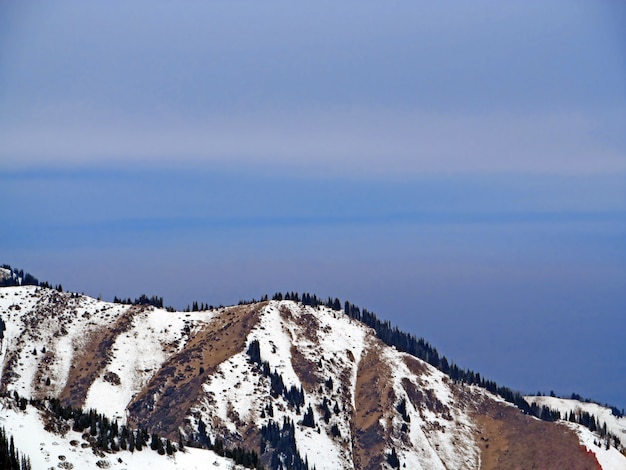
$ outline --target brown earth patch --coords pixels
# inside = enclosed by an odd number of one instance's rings
[[[0,381],[0,393],[4,394],[7,393],[8,385],[19,378],[21,376],[14,370],[17,368],[18,360],[18,350],[10,350],[7,355],[3,365],[2,377]]]
[[[310,393],[317,389],[322,381],[318,376],[317,372],[318,370],[318,363],[312,361],[305,357],[301,351],[293,345],[290,348],[292,360],[292,365],[296,374],[302,383],[305,392]]]
[[[402,384],[405,391],[409,399],[409,400],[416,410],[419,410],[424,401],[424,395],[420,389],[412,382],[406,377],[402,379]]]
[[[320,323],[316,316],[310,313],[304,312],[297,316],[292,315],[291,311],[285,308],[281,308],[280,311],[281,317],[297,324],[302,330],[302,336],[317,345],[318,341],[318,333],[320,329]]]
[[[292,358],[292,364],[297,375],[303,385],[304,390],[309,393],[316,389],[322,381],[318,375],[318,363],[309,359],[296,347],[292,344],[290,350]],[[283,319],[293,322],[301,328],[301,335],[313,344],[318,344],[318,332],[320,328],[320,322],[313,314],[307,313],[303,313],[295,317],[287,308],[281,308],[280,313]]]
[[[384,448],[389,436],[380,423],[385,410],[393,409],[395,398],[391,384],[391,371],[388,365],[380,359],[380,350],[381,346],[377,340],[369,339],[358,368],[355,395],[355,411],[352,423],[353,451],[352,451],[355,469],[378,469],[385,459]]]
[[[417,377],[424,375],[429,373],[428,368],[424,362],[408,354],[403,354],[403,360],[408,369]]]
[[[601,470],[594,455],[588,452],[580,443],[575,433],[563,425],[541,421],[524,414],[517,408],[487,399],[479,405],[474,417],[479,430],[476,441],[481,448],[481,469],[486,470],[506,469],[517,470],[535,469],[564,470]]]
[[[258,313],[268,302],[243,305],[228,308],[204,326],[189,339],[182,351],[169,358],[143,389],[128,406],[129,421],[133,426],[138,424],[171,439],[178,439],[178,430],[184,423],[185,418],[201,394],[202,385],[221,363],[244,350],[248,334],[258,321]]]
[[[102,327],[90,334],[87,341],[87,345],[78,351],[72,363],[67,381],[58,398],[67,406],[82,407],[86,399],[87,393],[90,387],[110,361],[111,349],[117,337],[131,328],[134,317],[149,307],[136,305],[129,307],[115,322],[112,326]]]

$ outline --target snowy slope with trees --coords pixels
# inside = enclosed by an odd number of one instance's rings
[[[580,437],[582,443],[592,452],[596,455],[599,462],[603,468],[626,468],[626,455],[618,450],[626,440],[626,418],[620,410],[595,403],[582,401],[577,399],[568,399],[551,396],[526,396],[526,400],[531,404],[557,411],[560,415],[558,422],[563,423],[575,430]]]
[[[596,463],[594,456],[580,450],[580,442],[587,443],[588,435],[560,426],[542,427],[543,441],[531,440],[538,426],[546,426],[482,387],[455,380],[430,364],[384,343],[373,329],[358,320],[360,313],[345,314],[338,301],[319,303],[315,298],[294,296],[209,310],[177,312],[149,305],[110,303],[48,287],[14,285],[0,288],[1,374],[0,391],[3,401],[0,425],[14,438],[17,449],[30,457],[34,468],[88,468],[97,464],[106,468],[198,468],[210,462],[223,469],[236,461],[249,467],[312,469],[362,468],[463,469],[487,468],[512,446],[539,446],[534,458],[539,467],[550,458],[552,442],[557,442],[566,458],[583,466]],[[495,441],[495,430],[508,428],[523,438]],[[614,448],[610,459],[597,456],[605,469],[624,456]],[[155,305],[162,305],[162,299],[152,299]],[[16,276],[11,270],[4,278]],[[506,458],[529,459],[514,455]]]
[[[23,412],[16,408],[11,400],[4,398],[0,410],[0,424],[14,439],[15,445],[20,452],[28,456],[33,469],[47,469],[52,468],[81,470],[90,468],[135,469],[157,468],[161,470],[195,470],[206,469],[209,463],[211,468],[222,469],[245,468],[241,466],[234,467],[231,459],[222,457],[209,450],[189,448],[172,456],[162,456],[147,447],[143,451],[125,452],[94,452],[89,440],[85,439],[81,433],[70,430],[64,432],[54,432],[46,430],[46,422],[36,408],[29,406]]]

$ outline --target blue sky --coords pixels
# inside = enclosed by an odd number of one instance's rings
[[[61,1],[53,3],[3,3],[0,7],[0,208],[0,258],[68,289],[106,297],[157,294],[179,308],[197,300],[225,305],[276,291],[299,290],[349,300],[432,342],[451,359],[515,389],[580,394],[626,407],[626,131],[626,7],[620,2],[451,2],[444,7],[426,2],[316,2],[306,6],[285,2],[185,2],[94,3]]]

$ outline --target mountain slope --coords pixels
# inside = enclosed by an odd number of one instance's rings
[[[615,445],[626,441],[626,417],[617,415],[611,409],[595,403],[583,402],[573,399],[568,399],[546,396],[527,396],[526,399],[529,403],[547,407],[552,410],[556,410],[562,415],[562,423],[574,430],[585,445],[596,453],[599,462],[603,468],[626,468],[624,461],[624,453],[619,452]],[[586,427],[576,423],[577,420],[584,420],[585,416],[594,421],[591,426]],[[589,427],[597,429],[593,433]]]
[[[238,446],[256,451],[268,467],[332,469],[404,467],[415,469],[511,468],[529,463],[539,468],[562,468],[598,468],[596,458],[582,444],[573,429],[535,420],[481,388],[457,383],[425,362],[381,343],[370,328],[340,312],[326,307],[310,307],[291,301],[267,301],[200,312],[171,312],[149,306],[132,306],[103,302],[91,298],[40,287],[28,286],[0,288],[0,316],[6,325],[1,345],[2,377],[0,391],[35,398],[54,397],[73,407],[94,408],[120,424],[145,428],[175,442],[181,439],[195,445],[214,443],[218,437],[229,449]]]
[[[149,450],[130,452],[104,453],[94,452],[92,448],[79,432],[69,430],[64,433],[46,431],[46,418],[34,408],[29,406],[24,412],[13,406],[10,399],[0,399],[0,426],[5,428],[6,432],[12,436],[19,451],[28,455],[32,468],[36,470],[43,469],[75,469],[79,470],[97,468],[126,469],[144,469],[152,467],[161,470],[197,470],[206,469],[208,465],[215,470],[229,470],[233,468],[232,461],[208,450],[188,448],[183,452],[179,452],[173,457],[163,457]]]

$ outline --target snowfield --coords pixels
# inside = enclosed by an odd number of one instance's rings
[[[321,377],[349,377],[348,390],[350,401],[342,406],[354,407],[357,370],[362,356],[370,344],[365,340],[368,328],[337,311],[325,307],[313,308],[300,306],[291,301],[271,302],[257,328],[252,331],[248,339],[261,341],[261,358],[268,361],[271,367],[282,374],[287,386],[303,386],[291,365],[291,348],[297,349],[312,363],[321,362]],[[397,449],[407,467],[417,469],[476,468],[480,453],[471,436],[473,428],[468,417],[459,411],[454,422],[442,419],[439,415],[428,410],[417,411],[412,409],[410,431],[412,449],[407,448],[402,442],[398,432]],[[319,433],[308,427],[296,427],[296,433],[299,451],[318,469],[350,468],[352,459],[350,444],[352,438],[348,413],[332,417],[327,427],[337,425],[341,438],[332,438],[329,433]],[[432,390],[439,400],[448,405],[452,401],[444,374],[427,365],[428,374],[413,381]],[[394,389],[397,397],[405,394],[400,382],[402,378],[414,376],[403,361],[404,354],[388,347],[384,357],[394,371]],[[317,407],[329,392],[309,391],[305,406],[312,404],[316,423],[322,427],[322,416]],[[303,330],[300,320],[307,315],[314,316],[317,322],[315,336],[310,338]],[[339,382],[330,393],[330,401],[339,400]],[[288,411],[286,407],[277,411],[274,420],[280,422]],[[247,403],[244,397],[232,397],[231,407],[241,398],[241,403]],[[426,423],[430,429],[440,429],[426,435],[423,430]],[[456,447],[449,445],[450,435],[454,436]],[[395,418],[395,423],[400,429],[401,419]],[[414,449],[422,449],[417,454]]]
[[[376,468],[390,468],[385,459],[394,451],[405,469],[477,469],[481,467],[480,432],[474,416],[480,402],[512,407],[480,387],[455,385],[448,376],[424,362],[383,344],[370,328],[339,311],[324,306],[312,307],[288,300],[263,302],[251,307],[236,307],[200,312],[172,312],[148,306],[122,305],[41,287],[25,286],[0,288],[0,316],[6,325],[0,345],[1,391],[29,398],[57,397],[83,409],[94,409],[121,425],[157,412],[162,403],[180,405],[166,410],[177,427],[163,432],[198,436],[200,419],[206,426],[206,433],[213,441],[217,436],[231,447],[241,446],[258,451],[261,429],[272,422],[282,426],[284,418],[293,422],[297,452],[315,470],[354,469],[359,459],[377,458]],[[165,469],[242,468],[213,452],[189,447],[171,457],[161,456],[151,450],[111,453],[96,452],[79,434],[70,430],[62,435],[47,431],[40,411],[30,405],[22,412],[11,397],[0,397],[0,423],[13,438],[19,451],[29,456],[34,469],[65,468]],[[527,397],[531,401],[567,412],[578,407],[592,414],[626,444],[626,419],[613,417],[610,410],[597,405],[547,397]],[[605,469],[626,469],[626,457],[616,450],[594,444],[598,437],[579,425],[567,423]],[[292,387],[303,396],[303,405],[294,405],[286,392],[276,395],[271,386],[271,374],[278,374],[288,392]],[[251,360],[247,350],[254,342],[270,372]],[[305,426],[304,415],[311,409],[314,426]]]
[[[604,470],[613,470],[626,469],[626,456],[613,447],[607,448],[603,445],[598,446],[594,441],[598,440],[597,434],[593,433],[588,429],[578,424],[566,422],[565,425],[574,430],[577,434],[581,443],[590,451],[594,453],[598,462]]]
[[[0,404],[0,426],[4,427],[8,435],[12,435],[19,453],[29,456],[33,470],[61,468],[79,470],[97,468],[107,468],[123,470],[141,470],[151,468],[162,470],[199,470],[209,468],[229,470],[245,468],[233,464],[231,460],[219,456],[210,450],[186,448],[184,452],[177,452],[171,457],[158,455],[155,451],[145,447],[141,452],[122,451],[115,453],[95,454],[91,447],[81,447],[85,443],[80,434],[71,430],[64,435],[47,432],[38,410],[29,405],[24,412],[17,409],[5,399]]]
[[[131,327],[119,335],[114,342],[110,362],[90,387],[84,407],[96,409],[107,416],[118,420],[121,425],[126,423],[125,409],[129,403],[167,359],[173,354],[180,351],[188,337],[181,333],[191,324],[199,325],[209,320],[213,315],[209,312],[195,312],[182,315],[175,315],[162,309],[143,310],[134,316]],[[113,382],[109,377],[118,377]]]

